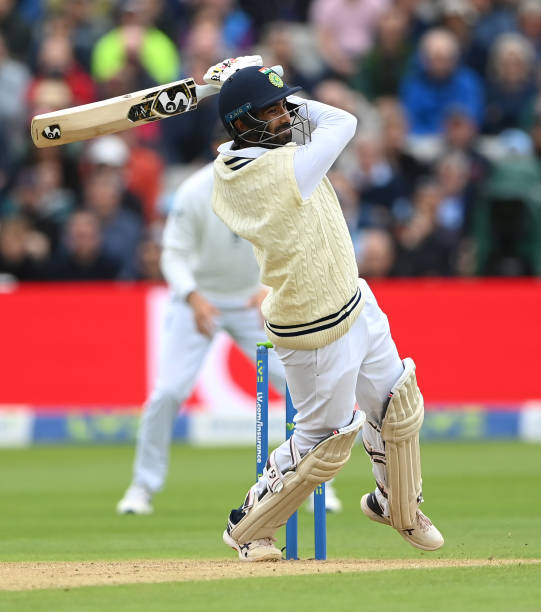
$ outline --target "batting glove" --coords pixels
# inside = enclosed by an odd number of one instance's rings
[[[224,60],[209,68],[203,77],[204,83],[221,87],[226,80],[236,72],[241,69],[251,66],[263,66],[263,62],[262,57],[258,55],[252,56],[242,56],[235,58],[229,58]]]

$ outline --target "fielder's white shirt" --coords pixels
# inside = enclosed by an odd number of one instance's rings
[[[172,209],[168,216],[163,235],[162,269],[164,276],[176,295],[184,299],[193,290],[199,291],[207,298],[224,305],[235,306],[245,306],[247,302],[261,287],[259,280],[259,269],[250,243],[232,233],[212,210],[213,164],[209,163],[184,181],[175,195]]]

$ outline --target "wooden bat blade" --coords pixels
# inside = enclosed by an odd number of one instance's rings
[[[196,85],[192,77],[182,80],[93,103],[35,116],[31,124],[31,134],[34,144],[40,148],[61,145],[113,133],[160,119],[177,115],[196,109],[199,99],[217,91],[215,87]]]
[[[192,77],[182,80],[85,105],[78,106],[35,116],[31,123],[31,136],[36,147],[41,148],[62,145],[120,131],[153,121],[185,113],[196,109],[199,101],[208,96],[218,93],[219,87],[211,84],[197,85]],[[283,66],[272,66],[274,71],[283,76]]]

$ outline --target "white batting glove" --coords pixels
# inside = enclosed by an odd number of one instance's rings
[[[236,72],[241,69],[251,66],[263,66],[263,62],[262,57],[258,55],[252,56],[242,56],[235,58],[229,58],[210,67],[205,74],[203,78],[205,83],[221,87],[226,80]]]

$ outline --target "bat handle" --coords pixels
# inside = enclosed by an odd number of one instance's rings
[[[196,92],[197,100],[200,100],[209,96],[219,93],[221,87],[214,85],[208,84],[202,85],[196,84]],[[284,73],[282,65],[276,65],[270,68],[281,77],[282,77]]]
[[[202,85],[196,84],[195,89],[196,87],[196,93],[197,101],[212,95],[219,93],[220,89],[218,86],[209,84]]]

